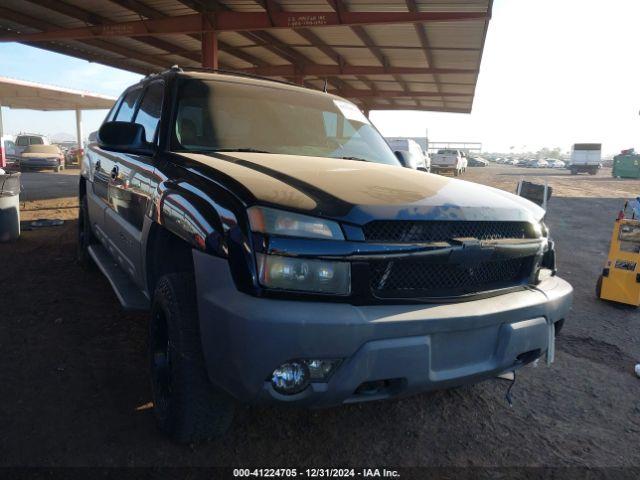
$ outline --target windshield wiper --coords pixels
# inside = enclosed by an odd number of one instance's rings
[[[238,152],[259,153],[268,153],[266,154],[273,153],[268,151],[247,147],[239,147],[237,148],[220,148],[207,150],[207,151],[216,152]]]

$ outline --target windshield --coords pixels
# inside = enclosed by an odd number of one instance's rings
[[[455,150],[442,149],[437,151],[438,154],[455,155],[456,155],[459,153]]]
[[[256,151],[269,153],[354,159],[399,166],[398,161],[383,138],[354,104],[325,94],[306,93],[301,90],[240,83],[189,79],[182,83],[178,96],[177,111],[172,138],[172,148],[177,151]]]

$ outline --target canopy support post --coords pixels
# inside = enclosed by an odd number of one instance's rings
[[[201,46],[202,54],[202,67],[217,70],[218,68],[218,43],[216,31],[207,31],[202,34]]]
[[[6,153],[4,148],[3,131],[2,106],[1,102],[1,100],[0,103],[0,168],[5,168],[6,166]]]
[[[80,153],[83,149],[83,139],[82,116],[82,112],[78,107],[75,111],[76,123],[76,130],[78,149],[78,162],[80,163],[81,159],[80,157]]]

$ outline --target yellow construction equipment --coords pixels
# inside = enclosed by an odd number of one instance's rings
[[[625,207],[619,214],[615,222],[611,240],[610,249],[606,265],[598,280],[596,288],[596,294],[601,299],[640,307],[640,222],[638,212],[640,208],[640,203],[636,199],[631,218],[626,218],[628,203],[625,203]]]

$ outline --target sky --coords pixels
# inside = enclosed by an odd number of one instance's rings
[[[371,112],[371,120],[385,136],[423,136],[428,131],[430,141],[467,141],[482,142],[485,151],[535,151],[543,147],[569,149],[574,142],[601,142],[605,153],[615,153],[624,148],[640,146],[640,62],[636,61],[640,38],[637,33],[640,16],[640,0],[495,0],[484,52],[472,114],[460,114],[406,111],[390,112]],[[115,96],[141,77],[136,74],[13,43],[0,44],[0,75]],[[75,128],[74,112],[55,112],[37,113],[3,108],[4,132],[33,131],[53,135],[62,132],[74,134]],[[105,111],[84,112],[85,135],[99,127]]]

